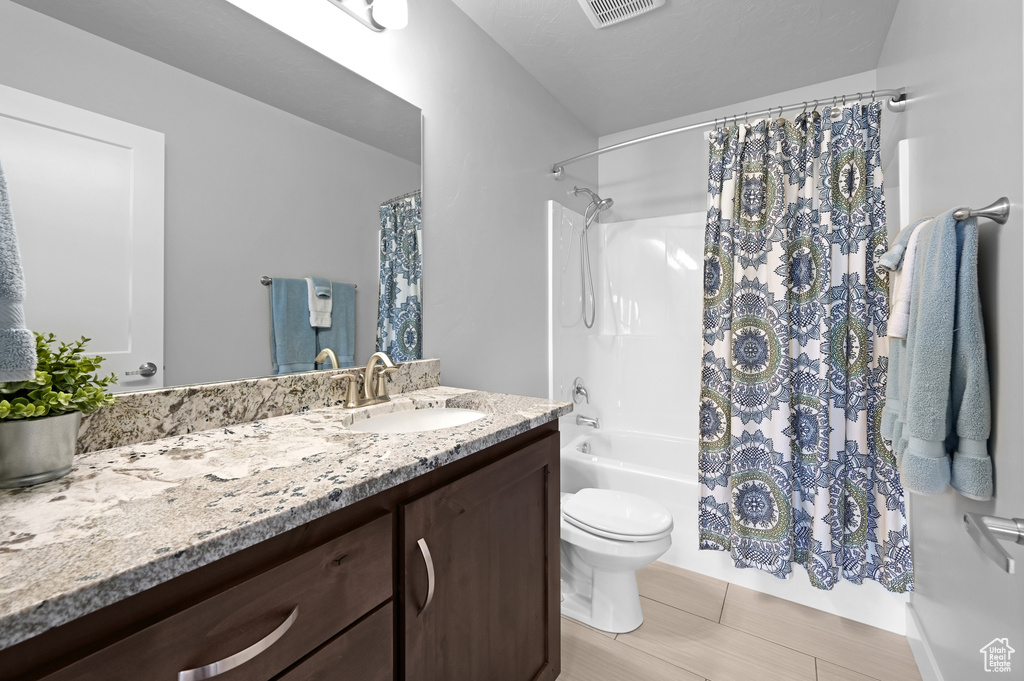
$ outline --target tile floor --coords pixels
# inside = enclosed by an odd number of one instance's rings
[[[562,681],[917,681],[921,679],[905,637],[682,569],[657,562],[637,573],[645,617],[644,625],[631,633],[615,635],[598,631],[563,617],[562,621]]]

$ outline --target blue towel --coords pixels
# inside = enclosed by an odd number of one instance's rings
[[[314,359],[318,353],[315,331],[309,324],[308,293],[307,282],[303,279],[290,279],[274,277],[271,286],[272,319],[271,324],[271,349],[274,374],[285,374],[315,370]]]
[[[25,327],[22,303],[25,295],[24,279],[17,238],[4,175],[0,166],[0,382],[16,382],[34,379],[37,362],[35,335]]]
[[[328,328],[316,328],[316,353],[328,347],[335,352],[340,366],[345,367],[354,366],[355,322],[355,286],[351,284],[332,282],[332,325]]]
[[[332,282],[326,279],[315,277],[310,277],[313,285],[316,296],[329,299],[332,297]]]
[[[911,300],[910,325],[906,341],[896,340],[890,347],[891,362],[881,434],[893,441],[904,487],[912,492],[938,495],[951,485],[964,496],[984,500],[992,496],[992,467],[986,444],[990,432],[991,410],[984,333],[977,279],[977,222],[973,218],[958,223],[949,211],[921,229]]]

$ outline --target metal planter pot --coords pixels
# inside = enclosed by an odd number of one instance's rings
[[[81,412],[72,412],[59,416],[0,422],[0,488],[26,487],[59,478],[70,472],[76,447],[78,434],[82,416]]]

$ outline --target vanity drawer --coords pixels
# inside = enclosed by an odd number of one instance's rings
[[[394,650],[393,645],[393,606],[389,603],[330,642],[314,654],[280,677],[276,681],[393,681],[394,676],[393,667]]]
[[[392,518],[388,514],[135,633],[51,675],[46,681],[139,681],[187,681],[191,679],[215,678],[219,681],[258,681],[270,679],[392,596]],[[221,660],[249,659],[215,676],[199,673],[180,675],[182,671],[197,669]]]

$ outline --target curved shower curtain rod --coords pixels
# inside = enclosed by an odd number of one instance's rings
[[[554,164],[551,170],[555,180],[563,179],[564,166],[590,157],[670,135],[706,127],[715,126],[721,120],[723,124],[731,120],[735,122],[741,119],[748,120],[750,116],[771,116],[773,112],[778,112],[781,117],[783,111],[798,109],[808,110],[809,101],[813,101],[812,111],[817,107],[819,102],[829,102],[836,103],[840,101],[845,105],[847,98],[854,101],[864,99],[866,95],[872,99],[886,98],[886,107],[895,114],[905,111],[907,97],[905,88],[895,89],[875,90],[868,93],[861,92],[829,98],[811,100],[784,106],[774,106],[764,110],[717,118],[713,120],[672,129],[611,145],[564,160]]]

